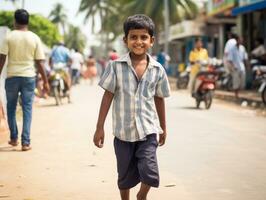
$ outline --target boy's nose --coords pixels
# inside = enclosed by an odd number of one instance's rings
[[[137,43],[141,43],[142,42],[140,38],[138,38],[136,42]]]

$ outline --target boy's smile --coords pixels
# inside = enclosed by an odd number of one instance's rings
[[[154,37],[151,37],[147,29],[133,29],[131,31],[130,29],[128,35],[125,39],[124,37],[124,42],[125,42],[127,46],[130,51],[131,52],[137,56],[145,55],[149,48],[153,45],[154,41]]]

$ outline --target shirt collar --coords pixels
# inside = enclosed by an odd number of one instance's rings
[[[125,62],[130,66],[132,66],[132,64],[129,53],[128,53],[124,55],[123,55],[116,60],[118,62]],[[146,55],[149,57],[149,63],[148,68],[156,67],[160,67],[161,63],[160,65],[151,55],[147,53]]]

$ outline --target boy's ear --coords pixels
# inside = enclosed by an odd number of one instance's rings
[[[124,43],[127,44],[127,39],[125,35],[123,38]]]
[[[151,46],[153,46],[155,41],[155,37],[153,35],[151,38]]]

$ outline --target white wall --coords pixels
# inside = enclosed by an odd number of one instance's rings
[[[3,105],[3,107],[6,115],[6,102],[5,87],[6,71],[6,63],[2,71],[0,78],[0,99]],[[0,49],[2,45],[2,43],[3,41],[6,36],[6,35],[10,30],[6,27],[4,27],[0,26]]]

